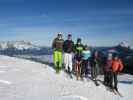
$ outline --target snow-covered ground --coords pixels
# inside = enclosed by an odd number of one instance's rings
[[[94,83],[91,80],[87,81],[88,80],[82,81],[77,81],[76,78],[72,79],[69,78],[67,74],[62,71],[60,74],[55,74],[55,72],[53,68],[47,65],[29,61],[27,60],[10,57],[4,56],[0,56],[0,100],[132,100],[133,94],[132,96],[133,90],[133,76],[129,75],[121,75],[119,78],[119,89],[123,97],[117,96],[119,95],[114,95],[114,93],[107,91],[105,87],[100,83],[100,86],[96,87]],[[100,76],[101,80],[102,76]]]

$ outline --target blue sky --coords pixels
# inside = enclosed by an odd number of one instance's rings
[[[128,41],[132,46],[133,44],[133,38],[132,40],[133,34],[133,1],[131,0],[0,0],[0,39],[1,41],[12,40],[23,40],[30,41],[38,45],[41,45],[50,46],[51,44],[52,39],[56,36],[57,32],[64,32],[64,38],[66,38],[68,32],[72,33],[73,35],[73,39],[76,40],[76,38],[80,37],[82,38],[84,43],[89,45],[96,46],[105,46],[116,45],[120,42],[124,40],[124,41]]]

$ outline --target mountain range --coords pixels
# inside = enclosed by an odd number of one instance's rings
[[[15,54],[31,54],[38,55],[47,54],[51,53],[51,49],[48,47],[42,46],[44,47],[38,46],[37,46],[31,43],[32,42],[22,41],[0,41],[0,54],[2,54],[11,56]]]
[[[3,50],[10,48],[14,48],[19,50],[23,50],[26,49],[24,50],[31,49],[35,49],[40,50],[40,47],[34,45],[30,42],[24,41],[1,41],[0,44],[0,49]]]

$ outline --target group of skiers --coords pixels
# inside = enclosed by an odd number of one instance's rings
[[[53,52],[53,59],[56,72],[57,73],[59,73],[63,66],[64,63],[65,71],[66,72],[72,77],[72,74],[75,73],[76,75],[77,81],[79,78],[83,79],[83,77],[88,77],[89,71],[91,72],[91,79],[95,82],[97,82],[97,77],[99,73],[99,53],[97,50],[93,52],[91,50],[87,45],[83,45],[82,42],[81,38],[78,38],[76,43],[75,45],[72,39],[72,34],[68,34],[67,40],[64,41],[62,34],[63,33],[58,33],[57,37],[53,40],[52,46]],[[112,89],[118,90],[117,85],[117,76],[120,71],[122,71],[123,67],[123,65],[121,59],[116,55],[117,56],[113,56],[113,54],[109,53],[104,66],[103,68],[104,76],[104,85]],[[64,59],[63,56],[63,52],[64,54]],[[89,70],[90,69],[92,70]]]

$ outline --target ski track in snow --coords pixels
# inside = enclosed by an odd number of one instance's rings
[[[119,87],[120,93],[125,97],[121,98],[121,97],[117,95],[114,95],[114,93],[107,91],[105,87],[99,82],[100,86],[96,87],[94,83],[90,80],[89,81],[85,80],[83,81],[79,80],[77,81],[75,75],[73,79],[70,79],[67,74],[62,71],[61,72],[60,74],[55,74],[55,72],[53,68],[47,65],[29,61],[29,60],[20,59],[6,56],[1,56],[0,54],[0,100],[132,100],[133,86],[133,85],[128,83],[133,80],[133,76],[127,74],[119,76],[120,84],[119,82]],[[100,76],[100,80],[104,77]]]
[[[68,96],[64,96],[57,100],[88,100],[88,99],[82,96],[72,95]]]
[[[4,80],[0,80],[0,83],[7,84],[9,85],[13,83],[12,82]]]
[[[4,71],[0,70],[0,73],[5,73],[7,71]]]

